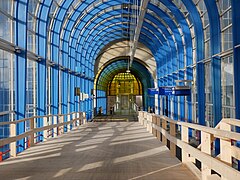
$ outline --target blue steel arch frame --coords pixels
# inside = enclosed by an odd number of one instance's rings
[[[240,78],[238,74],[238,72],[240,68],[240,38],[238,33],[240,32],[240,26],[239,21],[240,17],[240,13],[239,9],[240,5],[240,1],[236,0],[231,0],[232,6],[232,18],[233,32],[232,37],[233,35],[233,44],[234,68],[234,81],[235,87],[234,91],[235,95],[235,105],[236,109],[235,114],[235,118],[240,119],[240,94],[239,90],[240,86]],[[240,161],[238,161],[238,170],[240,170]],[[240,132],[240,128],[239,127],[235,130],[238,132]],[[239,147],[240,147],[240,143],[238,140],[237,145]]]
[[[188,45],[192,43],[191,40],[191,36],[189,28],[185,18],[184,17],[180,11],[175,6],[172,2],[170,2],[163,0],[165,1],[160,1],[167,7],[169,7],[169,9],[173,14],[178,21],[180,26],[181,27],[183,32],[185,35],[185,44]],[[181,120],[185,120],[184,115],[185,117],[185,109],[184,100],[181,96],[180,101],[181,106],[180,113],[180,118]],[[169,81],[165,81],[167,80],[161,81],[159,83],[160,86],[172,85],[173,84],[175,79],[172,79],[170,75],[169,77],[166,78],[171,80]],[[183,69],[184,67],[184,63],[183,59],[179,59],[178,66],[179,69]],[[178,79],[183,79],[184,77],[183,72],[179,71],[177,80]],[[177,112],[177,105],[178,104],[174,103],[174,111]],[[191,58],[190,51],[187,51],[185,52],[190,53],[186,56]],[[189,109],[189,117],[191,117],[191,108],[187,108]],[[161,72],[167,72],[165,66],[165,69],[162,69]],[[160,76],[164,76],[166,74],[160,74]],[[152,8],[157,8],[157,7],[153,5]],[[164,68],[161,63],[160,67],[161,66]],[[168,104],[170,105],[170,99]],[[164,14],[165,14],[165,12],[161,12]],[[176,97],[174,101],[176,102]],[[187,61],[189,61],[189,58],[188,59]],[[176,115],[175,118],[177,119]],[[188,50],[190,50],[189,48]],[[174,114],[176,114],[175,112]],[[149,5],[150,7],[150,4]],[[190,46],[191,48],[191,45]],[[176,79],[176,76],[175,77]],[[164,82],[166,83],[163,83]],[[191,120],[190,121],[191,123]]]
[[[151,10],[156,13],[159,17],[161,17],[166,21],[174,35],[175,38],[177,42],[178,60],[178,62],[184,62],[183,59],[184,59],[183,54],[184,54],[183,51],[184,50],[183,43],[181,38],[180,33],[176,25],[168,15],[163,11],[156,6],[152,4],[149,4],[148,6],[150,10]],[[160,67],[158,71],[158,76],[160,77],[165,75],[166,69],[166,68],[164,69],[163,63],[164,61],[160,59],[160,63],[158,66]],[[174,100],[174,119],[178,119],[177,115],[178,113],[177,101],[177,97],[175,97]],[[159,80],[158,85],[158,86],[169,85],[171,85],[170,86],[175,84],[174,80],[178,79],[176,75],[174,79],[167,84],[165,82],[163,85],[163,81]],[[174,64],[174,61],[172,67],[173,68],[172,71],[174,72],[179,68],[179,64]],[[192,42],[187,39],[191,38],[188,36],[184,36],[185,40],[185,42],[189,42],[188,41],[191,43]],[[191,51],[187,51],[187,57],[190,57],[191,59]],[[186,27],[184,26],[182,25],[182,27]],[[187,49],[192,49],[190,48],[189,48]],[[165,56],[161,57],[164,58],[164,57]],[[148,15],[147,13],[146,16]],[[160,105],[159,106],[160,108]]]
[[[152,38],[149,36],[150,32],[146,32],[148,33],[141,32],[143,37],[145,34],[146,41],[145,39],[141,37],[141,39],[144,43],[145,44],[151,45],[151,48],[150,49],[154,52],[155,52],[154,49],[155,49],[153,45],[155,44],[151,44],[154,42],[154,38]],[[95,53],[93,49],[92,54],[95,54],[93,58],[96,58],[97,54],[101,51],[98,51],[102,49],[101,48],[97,48],[100,49]],[[100,43],[95,45],[99,45],[101,42],[102,41],[96,41],[101,38],[98,37],[94,39],[96,39],[97,40],[95,41]],[[105,44],[107,44],[109,43],[105,41]],[[93,47],[96,49],[97,46]],[[105,34],[101,35],[104,36],[104,35]],[[148,35],[146,34],[149,33]],[[96,44],[92,44],[94,45]],[[90,48],[89,50],[91,50]]]
[[[38,13],[39,13],[40,20],[39,20],[37,25],[36,32],[38,34],[37,41],[39,45],[38,46],[37,53],[41,59],[41,63],[38,63],[37,87],[38,91],[37,96],[37,115],[41,116],[46,114],[46,76],[47,72],[46,67],[47,69],[46,62],[47,56],[46,52],[47,42],[47,20],[48,14],[50,9],[49,8],[51,5],[51,0],[50,2],[48,1],[45,7],[41,3],[39,9],[40,9]],[[38,120],[38,127],[42,127],[43,126],[43,122],[42,120]],[[38,140],[40,141],[43,140],[43,136],[39,136]],[[42,133],[40,132],[37,134],[39,135]]]
[[[109,60],[104,67],[102,67],[97,76],[95,82],[96,85],[100,83],[97,83],[102,80],[100,79],[107,79],[101,74],[108,72],[112,75],[106,80],[108,81],[112,80],[112,78],[117,74],[114,72],[120,70],[118,69],[119,67],[121,71],[124,70],[124,72],[126,71],[127,67],[127,62],[129,58],[129,56],[122,56],[124,57],[119,57]],[[130,66],[130,71],[133,71],[139,79],[143,80],[144,79],[148,79],[146,86],[150,88],[154,87],[153,78],[151,74],[144,64],[141,61],[141,60],[135,58],[135,62],[133,66],[131,68]],[[113,72],[115,73],[110,73]],[[107,88],[106,86],[105,88]]]
[[[16,120],[25,118],[26,104],[26,73],[27,65],[26,63],[27,53],[28,52],[24,51],[20,54],[16,54],[16,61],[15,70],[16,68],[15,79],[16,86],[15,95],[15,111],[16,113],[15,118]],[[15,41],[16,45],[23,48],[23,49],[27,49],[27,37],[26,33],[27,27],[25,22],[27,21],[27,14],[25,14],[19,11],[19,9],[25,10],[26,13],[27,11],[28,0],[20,0],[16,2],[16,7],[15,11],[16,17]],[[25,145],[25,141],[26,140],[22,139],[18,141],[17,140],[16,146],[17,144],[17,153],[19,153],[24,150]],[[25,128],[24,122],[20,123],[19,122],[16,128],[17,128],[17,136],[25,131],[24,126]]]

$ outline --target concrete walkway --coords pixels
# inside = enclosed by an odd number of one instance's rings
[[[23,152],[16,159],[10,159],[0,163],[0,179],[6,180],[10,179],[33,180],[37,180],[64,179],[69,180],[73,179],[86,180],[96,179],[101,180],[131,180],[138,179],[155,180],[159,179],[166,180],[186,180],[197,179],[177,158],[172,158],[168,149],[136,122],[96,122],[90,123],[61,136],[35,146]]]

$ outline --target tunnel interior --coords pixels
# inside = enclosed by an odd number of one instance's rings
[[[104,110],[104,115],[108,113],[109,107],[107,103],[114,83],[120,76],[124,76],[124,86],[120,85],[124,91],[129,78],[139,85],[135,87],[139,92],[133,94],[142,98],[142,110],[147,110],[149,106],[153,106],[157,115],[168,115],[170,119],[214,127],[224,118],[240,118],[240,78],[239,74],[240,64],[240,46],[239,0],[89,0],[85,1],[75,0],[0,0],[0,121],[15,121],[34,116],[57,115],[75,112],[84,112],[88,121],[92,120],[94,116],[94,110],[102,106]],[[190,86],[191,92],[189,96],[160,95],[148,96],[147,88],[176,87],[177,85]],[[16,128],[16,134],[19,135],[31,129],[29,123],[20,123]],[[0,138],[10,137],[10,125],[0,126]],[[17,153],[22,152],[27,146],[26,139],[20,139],[17,143]],[[127,91],[128,97],[118,98],[133,104],[138,102],[133,97]],[[43,121],[38,121],[36,127],[40,128],[44,126]],[[36,138],[39,143],[43,138],[39,132]],[[9,149],[9,145],[5,145],[1,148],[4,152]],[[114,96],[118,95],[115,82]],[[125,92],[120,91],[121,97]],[[118,101],[116,96],[114,101]],[[50,120],[52,124],[55,120]],[[62,119],[66,122],[67,118]]]
[[[127,115],[132,112],[134,108],[133,106],[136,105],[140,108],[145,110],[145,107],[154,106],[154,102],[150,100],[147,92],[148,88],[154,88],[154,80],[151,74],[147,68],[142,64],[140,60],[135,60],[130,68],[128,70],[129,62],[129,57],[119,57],[108,62],[98,74],[95,82],[96,94],[96,109],[102,108],[104,114],[109,114],[110,108],[114,108],[114,112],[117,114],[123,114]]]

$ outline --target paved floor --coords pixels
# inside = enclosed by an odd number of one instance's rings
[[[62,136],[37,145],[23,152],[16,159],[10,159],[0,163],[0,179],[5,180],[11,179],[26,180],[35,180],[64,179],[69,180],[73,179],[86,180],[96,179],[101,180],[129,180],[140,179],[155,180],[159,179],[166,180],[185,180],[196,179],[194,175],[176,158],[172,158],[168,149],[164,146],[136,122],[95,122],[81,127]]]
[[[136,114],[126,115],[121,115],[115,114],[113,115],[107,115],[97,116],[92,120],[95,122],[137,122],[138,120],[138,118]]]

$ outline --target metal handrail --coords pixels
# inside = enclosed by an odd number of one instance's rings
[[[4,125],[17,124],[21,122],[24,122],[29,120],[33,118],[36,119],[38,119],[46,117],[52,117],[56,116],[58,117],[70,115],[75,113],[77,112],[70,112],[72,113],[64,114],[52,114],[40,116],[33,116],[25,118],[19,120],[11,121],[4,122],[0,122],[0,126]]]
[[[0,116],[2,116],[10,114],[15,114],[15,111],[3,111],[5,112],[0,112]]]

